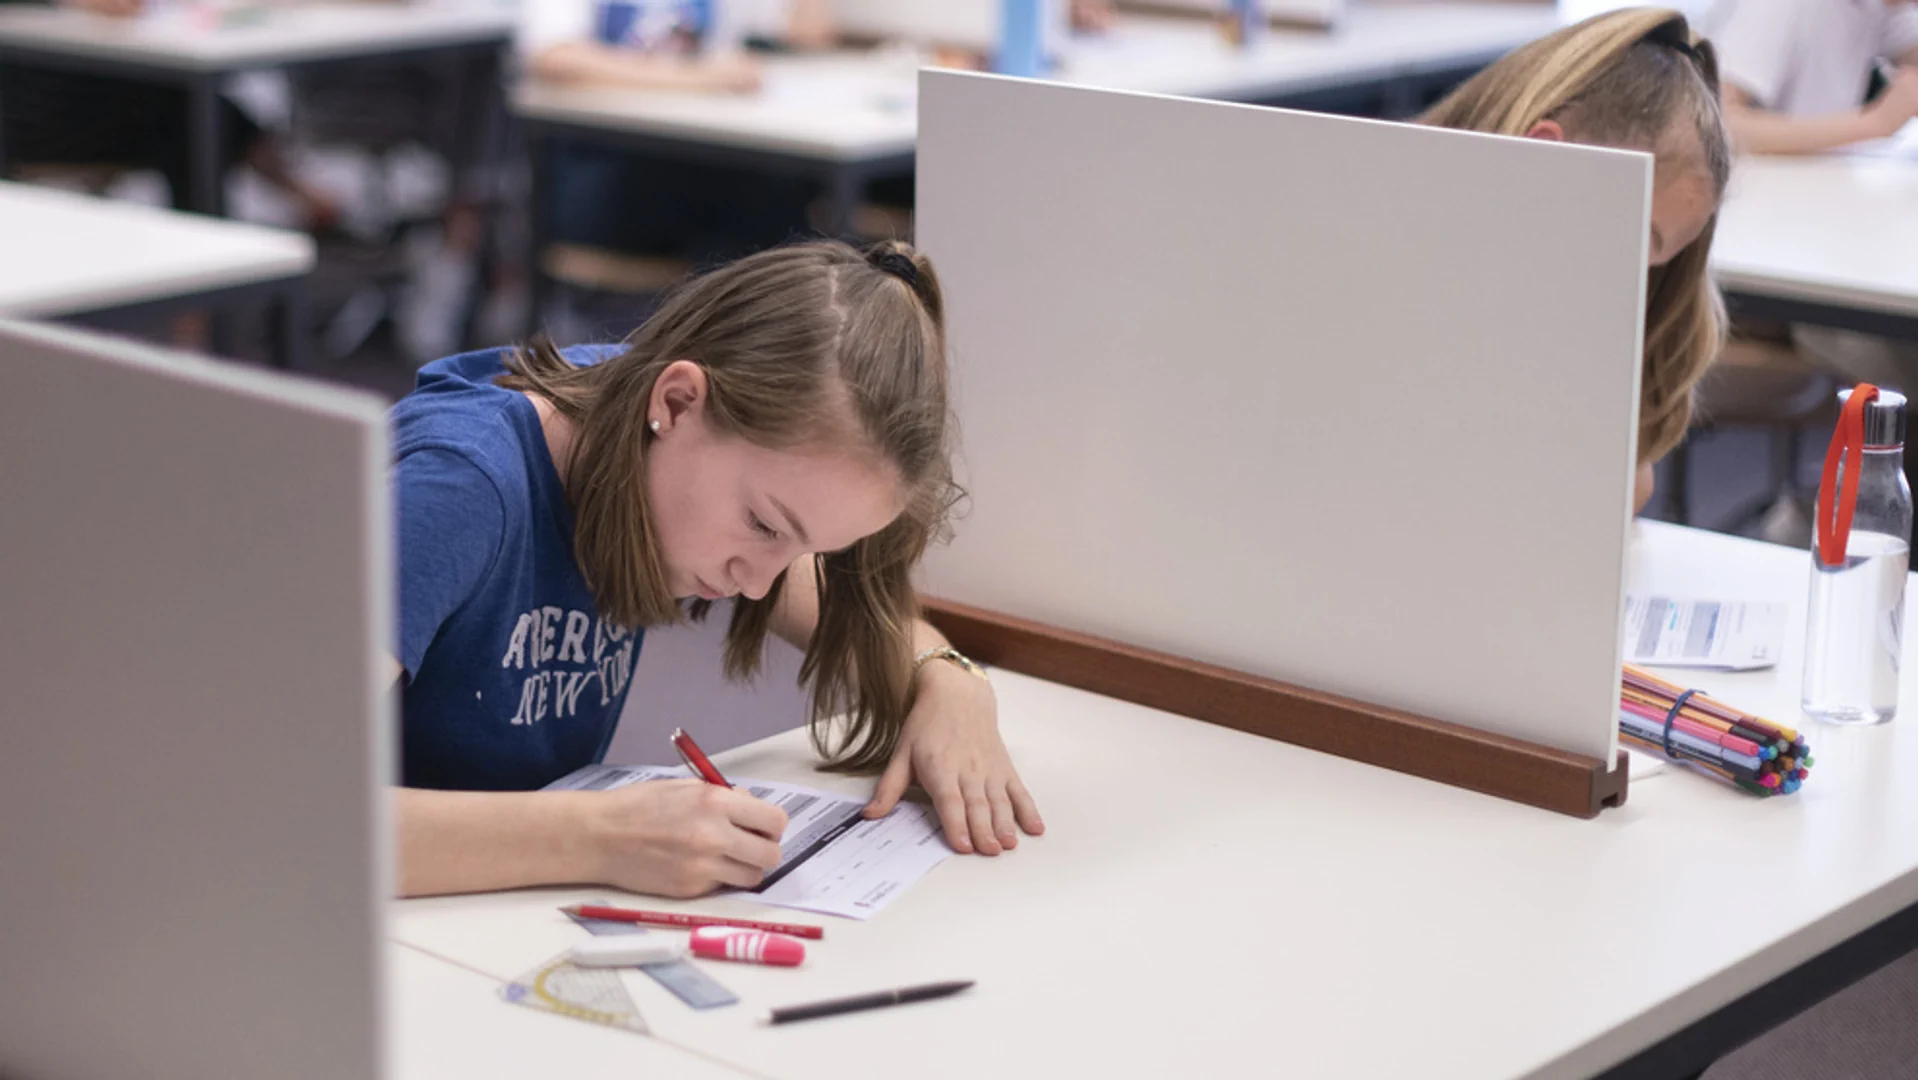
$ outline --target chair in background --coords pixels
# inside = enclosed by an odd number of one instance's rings
[[[1739,506],[1722,525],[1723,529],[1781,543],[1800,544],[1809,542],[1814,492],[1806,492],[1797,480],[1805,436],[1827,427],[1835,420],[1834,394],[1839,384],[1837,378],[1808,364],[1783,335],[1741,335],[1732,341],[1698,387],[1697,420],[1690,437],[1672,456],[1667,483],[1673,520],[1692,524],[1692,460],[1701,436],[1724,430],[1757,428],[1766,432],[1769,442],[1768,481],[1763,493]]]
[[[364,154],[355,212],[360,225],[322,237],[320,283],[335,298],[320,335],[325,351],[337,358],[353,352],[384,325],[391,325],[404,341],[424,334],[406,323],[430,318],[456,327],[453,340],[434,347],[435,356],[461,348],[478,299],[473,293],[481,273],[482,253],[457,258],[457,266],[442,266],[444,217],[454,197],[472,145],[483,138],[488,87],[470,79],[466,71],[449,61],[423,61],[408,65],[359,66],[350,62],[295,78],[292,95],[292,136],[303,147]],[[477,210],[489,221],[499,209],[488,201]],[[481,130],[448,135],[477,124]]]
[[[542,324],[561,344],[621,338],[649,318],[670,288],[701,268],[693,260],[667,255],[628,253],[587,244],[550,242],[539,253],[539,270],[551,285],[552,309],[538,314]],[[881,202],[861,203],[854,218],[855,242],[866,243],[884,238],[910,240],[912,233],[911,209]],[[823,215],[814,214],[815,228]]]
[[[615,339],[625,336],[649,317],[668,289],[697,269],[691,261],[673,256],[630,254],[590,245],[554,242],[539,251],[539,269],[551,285],[552,309],[535,315],[559,344]]]

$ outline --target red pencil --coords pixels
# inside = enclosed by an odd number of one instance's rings
[[[578,905],[561,910],[585,918],[692,929],[708,926],[736,927],[778,933],[806,939],[823,939],[823,927],[746,919],[590,905]]]
[[[687,765],[709,784],[725,787],[732,786],[717,769],[684,729],[676,728],[671,738],[674,745]]]

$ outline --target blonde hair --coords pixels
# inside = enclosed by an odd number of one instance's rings
[[[820,613],[800,673],[812,685],[812,740],[833,765],[862,771],[883,767],[894,751],[911,699],[911,626],[919,610],[909,571],[944,526],[959,493],[951,476],[942,296],[931,263],[903,243],[885,242],[861,252],[839,242],[811,242],[764,251],[693,279],[674,292],[616,355],[594,365],[574,366],[547,342],[537,341],[511,360],[498,385],[542,395],[578,427],[565,482],[576,515],[575,554],[604,619],[626,626],[655,626],[704,617],[709,605],[672,597],[661,555],[642,467],[655,437],[644,422],[656,379],[674,361],[690,358],[705,370],[709,420],[717,429],[768,448],[786,449],[817,439],[861,439],[897,470],[907,492],[905,508],[888,526],[844,549],[815,556]],[[755,675],[785,579],[783,572],[762,599],[737,598],[727,634],[726,671],[735,680]],[[844,713],[849,722],[841,737],[829,740],[829,720]],[[848,401],[856,431],[846,432]]]
[[[1670,145],[1672,132],[1682,123],[1697,136],[1699,163],[1714,184],[1714,199],[1722,198],[1730,173],[1730,149],[1720,107],[1717,64],[1710,44],[1693,34],[1682,15],[1667,9],[1635,8],[1593,17],[1530,43],[1483,70],[1418,119],[1428,125],[1523,137],[1543,119],[1558,122],[1573,142],[1652,150],[1660,159],[1690,150]],[[1648,275],[1638,451],[1640,462],[1657,461],[1682,441],[1691,420],[1693,390],[1724,344],[1726,321],[1722,299],[1709,276],[1707,263],[1716,221],[1715,212],[1697,239]]]

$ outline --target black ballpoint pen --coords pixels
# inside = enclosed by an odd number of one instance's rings
[[[920,985],[776,1008],[765,1015],[763,1022],[773,1025],[944,997],[974,986],[974,980],[954,980]]]

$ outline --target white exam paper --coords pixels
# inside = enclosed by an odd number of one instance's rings
[[[868,821],[862,820],[758,896],[763,901],[776,905],[858,919],[870,918],[951,854],[933,811],[917,803],[901,802],[886,818]]]
[[[950,854],[934,813],[920,804],[901,802],[888,817],[867,822],[860,817],[866,801],[825,791],[770,781],[731,778],[736,786],[787,811],[789,824],[781,838],[781,862],[759,891],[732,890],[722,894],[779,906],[863,920],[878,912]],[[632,783],[692,777],[686,767],[588,765],[548,785],[548,790],[612,790]]]
[[[1627,595],[1624,625],[1625,662],[1639,665],[1737,670],[1753,670],[1775,666],[1781,654],[1788,612],[1786,604]]]

